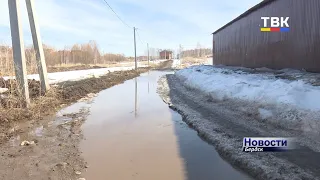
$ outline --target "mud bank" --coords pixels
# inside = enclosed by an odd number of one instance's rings
[[[74,102],[80,101],[86,104],[90,104],[90,99],[97,93],[103,90],[138,76],[142,73],[148,71],[148,67],[137,71],[122,71],[110,73],[99,78],[92,78],[74,82],[67,82],[60,84],[40,99],[36,96],[31,96],[33,102],[31,108],[27,110],[20,108],[1,108],[0,139],[0,179],[13,180],[27,180],[32,179],[36,180],[45,179],[55,180],[66,179],[77,179],[82,178],[83,172],[88,166],[83,159],[79,150],[79,143],[83,136],[80,128],[86,119],[89,112],[88,108],[84,108],[75,113],[60,113],[56,116],[51,116],[56,112]]]
[[[319,163],[320,158],[319,154],[315,149],[319,138],[314,134],[304,134],[300,132],[287,130],[273,124],[269,124],[261,119],[255,114],[239,110],[239,107],[250,107],[250,103],[231,100],[218,100],[197,90],[188,87],[178,78],[174,75],[166,75],[159,80],[158,92],[164,101],[173,109],[177,111],[183,116],[183,120],[197,131],[200,136],[210,143],[214,145],[219,154],[235,166],[245,171],[256,179],[270,180],[271,179],[320,179]],[[298,137],[299,149],[291,152],[279,153],[246,153],[242,152],[242,138],[245,137]]]
[[[85,119],[88,114],[88,110],[84,109],[78,113],[72,114],[65,114],[56,119],[50,118],[40,122],[29,122],[21,123],[20,126],[24,128],[24,131],[12,136],[8,141],[0,146],[0,179],[7,180],[37,180],[48,179],[52,180],[71,179],[77,179],[82,177],[81,175],[83,171],[87,166],[84,160],[80,157],[80,153],[78,149],[78,144],[82,137],[80,132],[80,128]]]
[[[82,127],[82,133],[85,138],[80,143],[80,148],[82,156],[89,166],[81,175],[88,180],[103,180],[107,179],[124,180],[187,180],[226,179],[248,180],[252,179],[242,172],[234,168],[220,157],[211,145],[208,144],[198,137],[196,132],[185,124],[182,120],[180,115],[169,108],[162,100],[156,92],[158,80],[162,75],[173,72],[169,71],[151,71],[142,74],[138,77],[108,89],[99,92],[93,99],[90,105],[90,113]],[[76,103],[64,110],[66,112],[77,112],[79,108],[86,105],[82,103]]]
[[[38,81],[30,81],[30,87],[31,107],[28,109],[21,108],[21,104],[19,100],[15,95],[17,92],[15,82],[9,81],[4,82],[9,89],[8,93],[0,95],[0,144],[4,141],[8,140],[13,135],[18,134],[24,131],[24,128],[20,128],[19,123],[27,121],[36,122],[43,119],[47,116],[52,114],[63,107],[64,107],[71,103],[75,102],[90,93],[96,93],[102,90],[124,82],[125,81],[131,79],[140,75],[140,74],[149,70],[149,68],[141,68],[137,71],[132,70],[128,71],[120,71],[107,74],[98,78],[91,78],[78,81],[73,81],[61,83],[51,88],[51,90],[45,95],[41,97],[40,90],[40,86]]]
[[[14,93],[16,90],[14,82],[2,82],[2,84],[10,88],[7,94],[2,94],[0,99],[2,103],[0,107],[0,179],[13,180],[27,180],[32,179],[37,180],[48,179],[52,180],[71,179],[79,179],[83,178],[83,172],[88,166],[82,158],[79,148],[79,143],[83,138],[81,127],[89,113],[88,108],[85,107],[75,113],[65,112],[54,115],[57,111],[62,109],[75,102],[80,101],[86,104],[90,104],[92,98],[95,94],[103,90],[138,76],[142,73],[151,69],[149,68],[139,68],[138,71],[122,71],[109,73],[98,78],[93,78],[72,82],[64,82],[53,87],[44,96],[40,96],[39,86],[39,82],[33,80],[30,86],[31,107],[28,109],[19,108]],[[6,83],[12,83],[9,87]],[[159,64],[160,68],[165,66]],[[7,101],[9,97],[11,100]]]

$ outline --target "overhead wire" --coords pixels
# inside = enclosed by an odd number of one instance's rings
[[[103,0],[109,8],[116,16],[123,24],[129,28],[133,28],[129,25],[127,25],[129,24],[125,22],[115,11],[107,1],[108,0]],[[141,43],[141,44],[145,44],[141,39],[140,35],[138,31],[136,31],[137,33],[138,38]],[[206,36],[210,36],[213,34],[209,33],[211,34],[208,33],[208,35],[206,32]],[[138,28],[136,28],[134,29],[138,30]]]
[[[126,26],[130,28],[133,28],[127,24],[129,23],[127,23],[117,14],[106,0],[103,0],[110,9],[122,23]],[[139,28],[135,28],[137,31],[136,30],[138,37],[138,38],[141,43],[141,44],[145,44],[141,39],[140,34],[139,36],[138,29]]]
[[[103,0],[107,5],[110,9],[116,16],[123,24],[130,28],[133,28],[130,26],[123,20],[122,19],[113,9],[110,5],[106,0]]]
[[[142,41],[140,35],[138,31],[136,31],[137,33],[138,38],[141,43],[142,44],[146,44],[142,42],[144,41]]]

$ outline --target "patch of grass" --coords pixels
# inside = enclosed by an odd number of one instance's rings
[[[98,78],[91,78],[78,81],[73,81],[61,83],[56,87],[52,87],[45,95],[41,94],[40,85],[39,81],[29,81],[29,89],[31,101],[30,107],[27,109],[23,108],[21,99],[19,99],[17,91],[17,86],[14,80],[6,81],[6,87],[10,88],[6,94],[1,94],[0,99],[0,143],[12,135],[12,132],[7,130],[11,128],[18,122],[32,120],[36,121],[54,113],[63,106],[70,104],[86,96],[90,93],[97,93],[103,90],[138,76],[142,73],[148,71],[150,68],[139,68],[138,71],[133,70],[112,72]]]

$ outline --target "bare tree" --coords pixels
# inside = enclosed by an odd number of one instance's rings
[[[124,54],[115,54],[109,53],[105,54],[100,52],[98,44],[94,40],[84,44],[75,44],[71,47],[65,46],[63,50],[58,50],[52,47],[47,45],[43,45],[46,62],[48,66],[53,66],[65,64],[102,64],[115,63],[128,60]],[[10,72],[13,68],[13,60],[12,47],[8,46],[0,45],[0,76],[7,74],[13,74]],[[37,73],[36,69],[35,52],[34,48],[32,46],[28,46],[25,50],[28,72],[29,73]]]

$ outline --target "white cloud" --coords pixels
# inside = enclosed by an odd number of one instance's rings
[[[108,1],[119,15],[130,25],[138,27],[140,36],[143,42],[149,42],[151,47],[168,48],[178,48],[179,44],[189,47],[195,46],[199,41],[203,46],[211,47],[211,38],[209,34],[261,0],[244,0],[240,3],[236,0],[227,0],[223,1],[217,0],[156,0],[110,0]],[[92,40],[96,40],[104,52],[124,53],[128,55],[132,55],[133,46],[132,42],[133,38],[133,29],[130,29],[123,25],[104,3],[102,0],[35,0],[38,17],[43,39],[45,43],[61,48],[65,45],[70,45],[74,43],[80,43]],[[8,29],[9,25],[7,4],[7,0],[1,0],[0,3],[0,37],[10,37],[10,34],[4,34],[1,28]],[[28,20],[24,2],[24,0],[21,0],[21,6],[23,26],[26,38],[26,43],[31,43],[31,36],[28,24]],[[145,45],[138,42],[138,54],[144,53]]]

